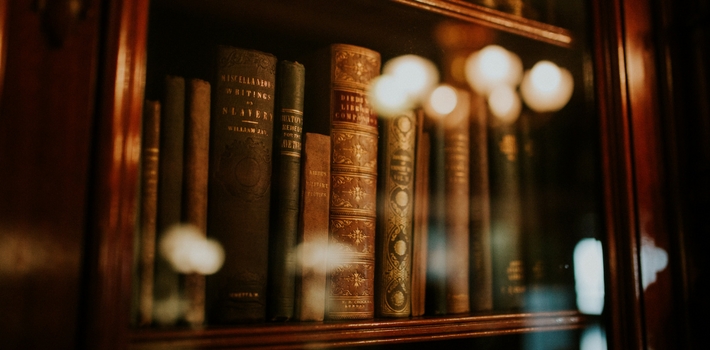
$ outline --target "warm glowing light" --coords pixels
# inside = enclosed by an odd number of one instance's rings
[[[402,84],[401,88],[405,90],[410,99],[415,103],[419,103],[425,94],[433,88],[438,81],[439,77],[438,71],[436,67],[431,61],[420,56],[410,54],[397,57],[390,60],[383,66],[383,74],[393,76],[398,84]]]
[[[506,124],[514,122],[519,117],[521,109],[522,108],[520,98],[513,88],[507,85],[501,85],[494,89],[490,94],[488,98],[488,103],[490,111],[497,119]]]
[[[442,84],[432,91],[425,105],[425,109],[428,114],[435,117],[442,117],[452,112],[456,106],[458,101],[456,90],[452,87],[446,84]]]
[[[206,238],[204,234],[196,227],[192,225],[176,225],[168,230],[158,244],[160,253],[171,265],[177,272],[186,273],[212,274],[220,269],[224,261],[224,251],[221,245],[215,240]]]
[[[604,305],[604,276],[603,255],[601,242],[592,238],[587,238],[579,241],[574,250],[573,255],[574,265],[575,287],[577,295],[577,305],[580,311],[587,314],[601,315]]]
[[[380,75],[372,80],[368,92],[369,102],[378,114],[382,116],[392,116],[400,113],[412,107],[413,100],[409,98],[407,91],[403,83],[397,80],[394,76],[388,75]]]
[[[522,63],[519,57],[515,54],[498,45],[489,45],[480,50],[473,53],[466,59],[465,68],[466,79],[470,86],[478,93],[482,95],[488,95],[492,90],[501,85],[516,86],[520,81],[522,74]]]
[[[538,112],[553,112],[558,110],[565,106],[571,97],[573,90],[573,80],[571,74],[568,70],[559,67],[552,62],[543,60],[535,64],[532,69],[526,72],[521,83],[521,94],[526,104],[532,109]]]

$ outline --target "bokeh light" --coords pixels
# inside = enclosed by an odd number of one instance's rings
[[[566,105],[571,97],[573,90],[573,80],[571,74],[568,70],[559,67],[552,62],[544,60],[538,62],[528,71],[524,75],[521,85],[521,94],[526,104],[533,110],[539,112],[552,112],[557,111]]]

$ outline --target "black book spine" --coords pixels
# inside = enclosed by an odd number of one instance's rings
[[[304,65],[297,62],[281,61],[279,65],[277,91],[277,117],[274,122],[274,153],[275,158],[272,183],[274,187],[272,201],[272,214],[274,225],[271,232],[270,243],[268,317],[272,320],[287,320],[293,318],[294,311],[295,275],[295,251],[297,240],[300,194],[300,174],[302,143],[305,71]]]
[[[270,201],[273,139],[273,121],[275,93],[276,59],[273,55],[257,51],[224,46],[220,46],[217,53],[216,80],[213,85],[213,107],[211,125],[210,161],[208,187],[208,234],[223,244],[225,252],[224,264],[220,270],[207,278],[206,315],[209,323],[259,322],[265,320],[268,258],[269,212]]]

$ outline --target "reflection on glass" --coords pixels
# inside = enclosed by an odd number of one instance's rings
[[[598,325],[593,325],[584,330],[581,336],[580,341],[580,350],[606,350],[607,348],[606,336],[604,330]]]
[[[666,251],[656,246],[654,240],[646,236],[642,236],[641,243],[641,264],[642,282],[644,290],[651,284],[655,282],[657,278],[657,274],[665,269],[668,263],[668,255]]]
[[[559,110],[566,105],[572,95],[573,87],[573,80],[570,72],[549,61],[544,60],[537,63],[528,71],[524,75],[521,85],[521,94],[526,104],[532,109],[538,112],[553,112]]]
[[[519,117],[521,110],[521,103],[518,95],[513,88],[507,85],[501,85],[492,90],[488,98],[488,102],[489,108],[494,117],[495,117],[500,121],[506,124],[514,122]]]
[[[473,53],[466,59],[465,68],[466,80],[477,93],[485,96],[489,94],[492,90],[501,85],[516,86],[520,81],[522,74],[522,63],[519,57],[515,54],[498,45],[489,45],[480,50]]]
[[[588,314],[601,315],[604,305],[604,288],[603,255],[601,242],[592,238],[586,238],[578,242],[573,252],[574,264],[575,286],[577,294],[577,306],[581,312]]]
[[[192,225],[176,225],[169,229],[161,239],[159,243],[159,250],[162,256],[170,263],[174,270],[180,273],[196,273],[206,275],[212,274],[218,271],[221,267],[224,261],[224,251],[220,243],[212,239],[207,237],[196,227]]]
[[[456,90],[452,87],[450,85],[442,84],[432,91],[424,106],[428,114],[435,117],[442,117],[452,112],[456,106],[458,101]]]

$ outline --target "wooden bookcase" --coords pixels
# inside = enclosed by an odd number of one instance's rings
[[[696,324],[709,309],[697,290],[706,283],[707,258],[695,247],[707,228],[696,208],[705,205],[710,196],[702,178],[709,171],[692,160],[708,158],[707,103],[707,76],[694,76],[688,67],[704,67],[702,60],[692,60],[682,54],[709,57],[701,39],[708,32],[700,27],[677,27],[698,5],[694,0],[675,5],[669,0],[651,4],[641,0],[604,0],[569,6],[566,1],[530,1],[558,6],[534,19],[482,7],[475,1],[451,0],[246,1],[120,0],[81,3],[78,11],[66,1],[66,11],[51,12],[44,2],[0,0],[0,165],[0,238],[7,259],[2,264],[12,288],[0,288],[1,348],[41,347],[107,349],[371,347],[406,348],[411,345],[522,348],[526,337],[577,337],[585,327],[599,323],[606,328],[609,349],[664,349],[699,346],[702,331]],[[286,59],[327,43],[341,41],[370,47],[383,53],[383,61],[401,54],[416,53],[443,65],[446,50],[439,47],[433,34],[441,22],[454,22],[514,50],[528,63],[550,56],[572,64],[580,91],[581,111],[592,115],[588,138],[598,182],[591,192],[599,205],[596,212],[605,254],[605,310],[601,316],[584,315],[573,307],[554,307],[532,312],[493,312],[349,322],[275,323],[200,328],[139,328],[132,325],[131,306],[139,173],[142,104],[154,92],[157,78],[176,67],[200,76],[203,68],[195,64],[205,46],[218,41],[267,51]],[[649,263],[643,249],[653,246],[667,252],[667,264],[649,285],[642,276]],[[700,186],[696,195],[689,195],[691,184]],[[23,157],[18,157],[9,149],[24,149]],[[564,203],[577,204],[572,195]],[[681,48],[673,39],[690,45]]]

